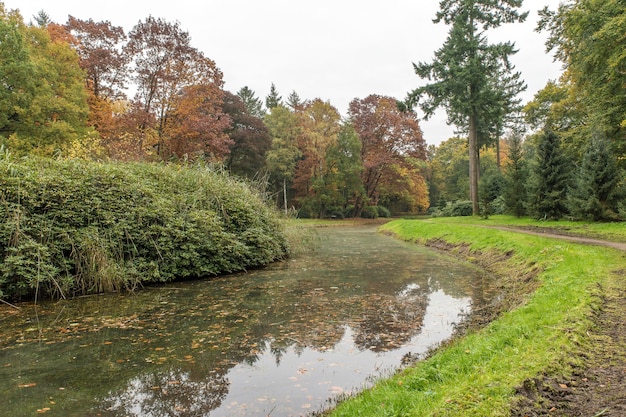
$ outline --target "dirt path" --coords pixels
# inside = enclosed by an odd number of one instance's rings
[[[575,369],[573,375],[567,379],[558,375],[549,375],[525,381],[524,385],[518,388],[519,402],[510,417],[533,417],[537,416],[572,417],[626,417],[626,289],[624,285],[625,271],[616,271],[615,276],[603,290],[604,294],[603,304],[597,312],[595,319],[596,326],[590,337],[590,346],[583,360],[584,365]],[[500,227],[492,227],[502,230],[519,233],[524,233],[569,241],[577,243],[604,246],[626,251],[626,244],[584,237],[567,235],[551,230],[530,230],[522,228]]]
[[[566,234],[550,229],[536,228],[530,229],[519,227],[510,227],[488,226],[478,226],[480,227],[493,228],[506,231],[529,234],[539,236],[545,237],[565,240],[577,243],[611,247],[619,250],[626,251],[626,243],[597,239],[585,237]]]

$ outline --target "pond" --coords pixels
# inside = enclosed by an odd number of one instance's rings
[[[493,282],[477,268],[438,253],[377,233],[374,226],[317,228],[316,250],[264,269],[208,280],[199,280],[146,288],[135,294],[105,295],[20,306],[20,311],[3,306],[0,324],[0,402],[4,415],[15,417],[43,414],[50,416],[160,417],[165,416],[301,416],[329,407],[334,399],[356,392],[400,368],[408,357],[418,357],[451,336],[457,323],[465,319],[472,309],[490,302]]]

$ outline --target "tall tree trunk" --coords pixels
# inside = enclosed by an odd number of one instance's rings
[[[286,188],[286,180],[284,177],[283,182],[283,191],[284,207],[285,213],[287,216],[288,212],[287,193]]]
[[[469,150],[469,171],[470,193],[470,197],[472,204],[473,215],[479,215],[478,183],[479,173],[478,143],[477,132],[477,125],[476,114],[470,116],[469,121],[469,142],[468,146]]]

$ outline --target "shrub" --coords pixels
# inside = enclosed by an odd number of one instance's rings
[[[148,164],[108,164],[80,161],[58,161],[34,158],[12,163],[6,158],[0,161],[0,295],[11,298],[32,297],[36,291],[45,296],[65,296],[133,288],[144,283],[210,276],[263,265],[286,256],[288,249],[277,214],[249,187],[240,181],[202,165],[191,166]]]
[[[374,219],[378,218],[378,210],[376,206],[366,206],[362,208],[361,217],[363,218],[370,219]]]

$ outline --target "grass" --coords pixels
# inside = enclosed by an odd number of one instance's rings
[[[501,215],[490,216],[488,219],[480,219],[469,217],[456,217],[431,219],[439,223],[445,222],[448,223],[493,226],[499,226],[518,227],[549,230],[554,230],[565,233],[593,238],[609,240],[619,242],[626,242],[626,223],[622,222],[594,222],[562,220],[556,221],[552,220],[540,221],[528,218],[518,218],[513,216]]]
[[[500,259],[491,268],[505,281],[505,274],[521,277],[529,270],[541,271],[535,275],[537,289],[515,308],[505,312],[487,326],[454,340],[427,359],[379,383],[374,387],[340,404],[330,415],[341,416],[508,416],[515,399],[515,389],[527,379],[546,373],[567,374],[588,346],[588,332],[593,328],[593,313],[600,305],[603,288],[626,266],[624,255],[615,250],[570,243],[564,241],[485,228],[475,225],[530,225],[528,221],[502,217],[495,217],[486,221],[473,218],[458,219],[398,220],[383,225],[380,229],[394,234],[401,239],[422,244],[443,240],[452,247],[465,248],[473,259]],[[614,233],[621,236],[618,224],[605,228],[595,225],[575,226],[579,229],[595,233]]]

